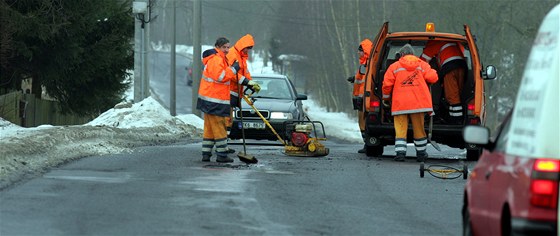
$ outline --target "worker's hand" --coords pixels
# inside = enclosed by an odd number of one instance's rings
[[[382,103],[385,108],[391,107],[390,106],[390,101],[386,100],[383,100]]]
[[[248,86],[250,86],[252,90],[253,90],[257,93],[261,90],[260,85],[257,83],[251,80],[248,82]]]
[[[350,76],[352,77],[348,77],[347,80],[348,82],[353,83],[354,83],[355,79],[355,76]]]
[[[236,74],[238,70],[239,72],[240,67],[238,61],[236,61],[232,64],[232,68],[236,71],[234,71]]]

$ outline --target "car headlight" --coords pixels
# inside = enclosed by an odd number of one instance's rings
[[[291,113],[277,112],[271,112],[270,117],[272,119],[293,119],[293,115]]]

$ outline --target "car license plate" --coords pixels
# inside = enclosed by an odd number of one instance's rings
[[[246,129],[265,129],[265,125],[264,123],[250,122],[243,122],[243,127]]]

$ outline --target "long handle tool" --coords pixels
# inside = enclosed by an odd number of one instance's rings
[[[240,110],[241,129],[243,144],[243,153],[239,152],[237,156],[241,162],[243,162],[247,164],[253,164],[258,163],[258,160],[252,155],[247,154],[246,149],[246,145],[244,129],[243,113],[242,106],[240,99],[238,99],[238,102]],[[241,92],[241,85],[238,85],[238,96],[244,95]]]
[[[441,149],[439,145],[434,141],[431,140],[432,135],[433,123],[433,114],[434,113],[430,114],[429,128],[428,135],[428,141],[437,151],[441,151]],[[430,95],[431,93],[431,84],[430,87]]]

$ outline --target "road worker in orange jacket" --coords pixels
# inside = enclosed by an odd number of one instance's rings
[[[410,44],[405,44],[399,51],[400,57],[397,61],[390,65],[385,74],[382,88],[383,98],[383,106],[390,107],[389,100],[391,100],[391,111],[394,118],[395,131],[396,135],[395,140],[395,148],[396,154],[395,161],[405,161],[407,146],[407,134],[409,119],[410,118],[413,129],[414,142],[417,156],[417,161],[424,161],[427,157],[426,147],[428,142],[424,126],[424,117],[426,112],[433,114],[432,101],[430,92],[428,87],[428,83],[432,84],[438,81],[437,72],[431,68],[429,64],[414,56],[414,50]]]
[[[260,91],[260,86],[252,80],[247,64],[247,60],[249,57],[249,51],[253,48],[254,44],[254,40],[252,35],[246,34],[237,41],[234,46],[227,55],[227,60],[229,64],[239,69],[237,71],[237,75],[232,82],[230,86],[231,102],[232,107],[240,107],[240,96],[239,91],[243,92],[244,87],[241,85],[248,85],[256,89],[257,86]]]
[[[228,152],[227,143],[227,135],[226,128],[227,122],[226,118],[230,116],[230,82],[234,80],[236,71],[235,69],[229,66],[226,60],[226,55],[229,50],[230,44],[228,39],[222,37],[217,39],[215,46],[215,52],[205,51],[203,61],[205,66],[200,83],[197,104],[197,109],[201,110],[204,114],[204,127],[202,147],[202,161],[206,162],[210,161],[213,147],[216,146],[217,162],[233,162],[233,159],[227,156]]]
[[[353,95],[352,99],[353,103],[353,109],[358,111],[358,121],[361,134],[364,141],[364,147],[357,152],[360,153],[366,153],[365,134],[365,120],[363,108],[363,101],[365,81],[365,75],[367,67],[367,61],[372,48],[372,42],[368,39],[364,39],[360,44],[358,48],[359,62],[359,67],[355,75],[348,78],[347,80],[353,84]]]
[[[227,59],[228,63],[237,69],[236,75],[230,86],[231,106],[231,114],[228,120],[228,128],[231,128],[232,123],[233,111],[234,108],[237,107],[241,108],[241,98],[239,92],[243,93],[244,87],[241,85],[248,85],[252,87],[256,92],[260,91],[260,86],[252,80],[247,64],[247,60],[249,56],[248,52],[253,48],[254,44],[254,40],[251,34],[246,34],[237,41],[234,46],[227,55]]]
[[[451,123],[462,123],[464,115],[461,100],[461,94],[465,80],[465,75],[467,66],[463,53],[464,49],[461,44],[453,42],[438,41],[432,40],[427,43],[420,58],[429,63],[432,59],[436,59],[438,67],[439,74],[443,79],[443,85],[445,97],[449,105],[448,110],[449,117],[448,121]]]

